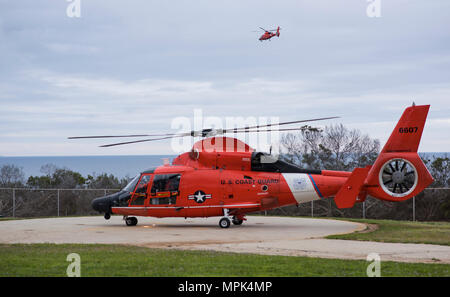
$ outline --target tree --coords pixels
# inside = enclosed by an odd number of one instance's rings
[[[430,170],[432,175],[435,180],[434,185],[437,187],[449,187],[450,185],[450,160],[446,154],[444,158],[440,157],[434,159],[431,163],[429,167]]]
[[[80,188],[85,184],[86,180],[80,173],[71,170],[67,168],[58,168],[51,164],[46,164],[41,167],[41,172],[47,173],[46,175],[40,176],[31,176],[28,178],[27,185],[34,188]]]
[[[436,157],[434,156],[430,159],[422,158],[434,180],[433,184],[429,187],[434,188],[443,188],[450,187],[450,160],[447,154],[442,157]],[[428,202],[425,206],[429,209],[431,209],[435,212],[428,211],[430,217],[435,217],[436,213],[440,213],[441,219],[449,220],[450,216],[450,191],[443,189],[437,189],[435,190],[431,190],[425,191],[423,195],[426,199],[429,195],[434,199],[427,199]]]
[[[120,180],[116,177],[114,175],[110,174],[103,173],[103,174],[96,176],[88,175],[86,182],[87,183],[89,188],[96,189],[120,189],[126,186],[128,179],[124,178]]]
[[[19,187],[23,186],[25,180],[25,176],[22,167],[18,167],[14,165],[10,164],[6,164],[1,167],[0,172],[0,186],[3,187]]]
[[[305,168],[314,169],[351,170],[357,167],[362,167],[372,164],[377,157],[381,145],[377,139],[372,139],[367,135],[362,135],[360,131],[356,129],[351,130],[340,124],[325,127],[323,131],[318,130],[314,131],[308,130],[303,130],[297,134],[290,133],[286,135],[282,136],[281,143],[285,151],[282,150],[284,158],[288,161],[295,163]]]

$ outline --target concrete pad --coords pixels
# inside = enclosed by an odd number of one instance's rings
[[[409,262],[429,262],[450,263],[450,247],[436,245],[388,243],[322,239],[327,235],[348,233],[366,229],[364,224],[336,220],[305,218],[250,216],[243,225],[223,229],[218,226],[218,218],[199,218],[195,219],[173,218],[140,218],[137,226],[130,227],[125,225],[122,217],[114,216],[107,221],[98,216],[90,217],[70,217],[22,220],[0,221],[0,243],[86,243],[127,244],[159,248],[206,250],[274,255],[303,256],[365,260],[369,253],[378,253],[382,260]]]

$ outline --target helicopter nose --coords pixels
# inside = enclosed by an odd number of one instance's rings
[[[92,208],[96,211],[101,212],[99,213],[111,214],[112,212],[111,207],[116,206],[124,206],[128,205],[128,201],[130,197],[130,193],[125,191],[119,191],[119,192],[94,199],[91,203]]]
[[[110,213],[111,199],[111,197],[109,196],[103,196],[105,197],[100,197],[93,200],[91,204],[92,208],[97,211],[100,212],[106,213]]]

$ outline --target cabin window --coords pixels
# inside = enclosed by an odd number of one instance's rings
[[[179,194],[179,186],[181,175],[179,174],[158,174],[160,175],[155,175],[153,183],[151,190],[151,195],[150,204],[154,205],[169,204],[176,204],[176,199]]]
[[[280,159],[278,159],[271,155],[265,153],[259,152],[253,152],[251,162],[251,170],[254,171],[270,172],[293,173],[320,174],[321,174],[321,170],[305,169],[298,167],[297,165],[291,164]]]

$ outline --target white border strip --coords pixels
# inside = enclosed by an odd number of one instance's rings
[[[261,205],[260,204],[253,204],[245,204],[225,205],[212,205],[206,206],[208,205],[202,206],[169,206],[151,207],[113,207],[111,208],[118,209],[133,209],[138,210],[145,209],[143,210],[150,209],[169,209],[190,208],[233,208],[244,207],[253,206],[258,207]]]

